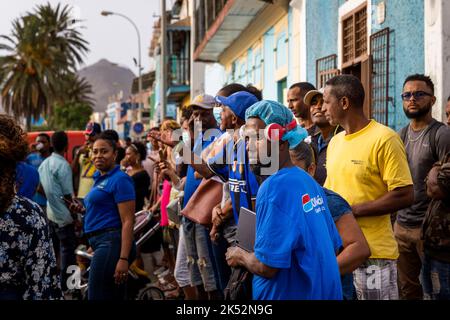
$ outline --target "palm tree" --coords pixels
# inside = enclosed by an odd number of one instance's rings
[[[64,75],[62,82],[65,88],[63,90],[63,96],[61,96],[58,102],[60,103],[75,102],[83,103],[88,105],[93,109],[95,102],[92,96],[92,88],[91,84],[87,82],[85,78],[80,78],[77,74],[73,73],[68,73]]]
[[[37,118],[43,115],[50,115],[54,102],[64,97],[64,90],[67,86],[63,80],[68,79],[66,75],[74,72],[78,64],[82,62],[82,56],[87,53],[87,42],[81,38],[80,33],[72,27],[72,20],[70,16],[70,7],[57,5],[55,9],[49,4],[37,6],[34,13],[29,13],[25,16],[17,19],[13,23],[12,36],[0,36],[8,43],[0,45],[0,50],[4,50],[8,53],[0,58],[0,92],[4,106],[7,112],[12,111],[16,117],[25,116],[28,130],[31,126],[31,117]]]
[[[6,112],[12,111],[17,116],[25,116],[27,120],[27,127],[29,128],[32,116],[37,117],[42,113],[46,114],[48,112],[49,102],[53,99],[54,89],[52,85],[55,82],[50,68],[46,67],[46,60],[42,59],[41,48],[42,43],[39,42],[39,23],[32,17],[16,19],[13,23],[13,32],[11,37],[1,36],[11,44],[6,44],[0,45],[0,49],[6,50],[9,54],[0,58],[0,80],[2,84],[1,94]]]
[[[71,71],[76,71],[76,67],[83,62],[83,55],[88,52],[88,42],[82,38],[80,32],[72,26],[77,22],[80,22],[71,17],[71,8],[67,5],[61,8],[61,4],[58,4],[55,9],[48,3],[45,5],[38,5],[34,13],[41,22],[41,30],[44,35],[46,35],[49,45],[48,47],[52,49],[54,56],[60,58],[62,63],[66,62],[67,68]]]

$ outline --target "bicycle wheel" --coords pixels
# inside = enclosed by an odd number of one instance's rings
[[[145,287],[139,291],[136,297],[136,300],[165,300],[165,296],[163,291],[157,287],[153,286],[150,285]]]

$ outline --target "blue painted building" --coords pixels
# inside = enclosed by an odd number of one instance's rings
[[[384,123],[397,130],[404,126],[408,121],[403,112],[402,103],[400,96],[404,80],[408,75],[416,73],[425,73],[424,0],[398,0],[394,1],[380,0],[318,0],[305,2],[306,20],[307,73],[306,80],[321,87],[328,78],[338,73],[353,73],[361,79],[366,89],[366,102],[365,107],[368,114],[379,122]]]
[[[195,21],[196,31],[194,61],[219,62],[224,68],[226,83],[235,82],[254,85],[263,91],[264,98],[285,102],[287,88],[295,82],[308,81],[320,88],[333,76],[343,73],[353,74],[360,78],[366,90],[365,110],[368,116],[397,130],[408,122],[402,108],[401,94],[404,80],[409,74],[422,73],[430,75],[435,83],[437,102],[432,115],[439,119],[443,119],[443,104],[450,93],[450,39],[446,34],[450,34],[450,19],[446,19],[450,13],[450,1],[440,0],[278,0],[272,1],[256,0],[197,1]],[[217,9],[211,13],[210,8]]]

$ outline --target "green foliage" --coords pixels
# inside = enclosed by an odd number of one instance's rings
[[[48,123],[50,128],[55,131],[60,130],[83,130],[89,120],[90,116],[92,113],[92,109],[90,105],[85,103],[77,102],[70,102],[63,105],[56,105],[54,109],[53,115],[48,119]]]
[[[31,132],[37,132],[52,131],[52,130],[48,125],[44,125],[38,126],[32,125],[30,130],[28,131]]]
[[[27,128],[30,129],[32,115],[36,119],[42,115],[47,116],[52,115],[53,107],[56,103],[63,104],[74,99],[66,96],[67,88],[72,88],[80,81],[75,74],[77,66],[83,61],[82,57],[88,52],[87,43],[81,36],[80,32],[72,26],[74,21],[71,15],[71,7],[67,5],[62,7],[59,3],[55,8],[48,3],[44,5],[39,5],[35,7],[33,12],[29,12],[13,22],[11,36],[0,36],[5,42],[0,44],[0,49],[7,53],[0,57],[0,94],[6,111],[11,111],[17,117],[24,116],[27,120]],[[81,98],[79,102],[92,103]],[[80,97],[84,97],[90,88],[83,93]],[[74,81],[64,81],[70,78]],[[82,88],[86,89],[85,82]]]

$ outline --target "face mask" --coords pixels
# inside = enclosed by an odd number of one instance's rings
[[[184,144],[188,145],[189,144],[191,139],[190,140],[190,136],[189,132],[185,131],[183,131],[182,135],[182,139],[184,143]]]
[[[218,107],[214,107],[213,109],[213,113],[216,120],[219,125],[221,122],[221,116],[222,108]]]
[[[38,143],[36,146],[36,150],[39,151],[43,149],[44,147],[43,143]]]
[[[146,146],[148,151],[152,151],[153,149],[153,147],[151,143],[149,142],[147,142]]]

